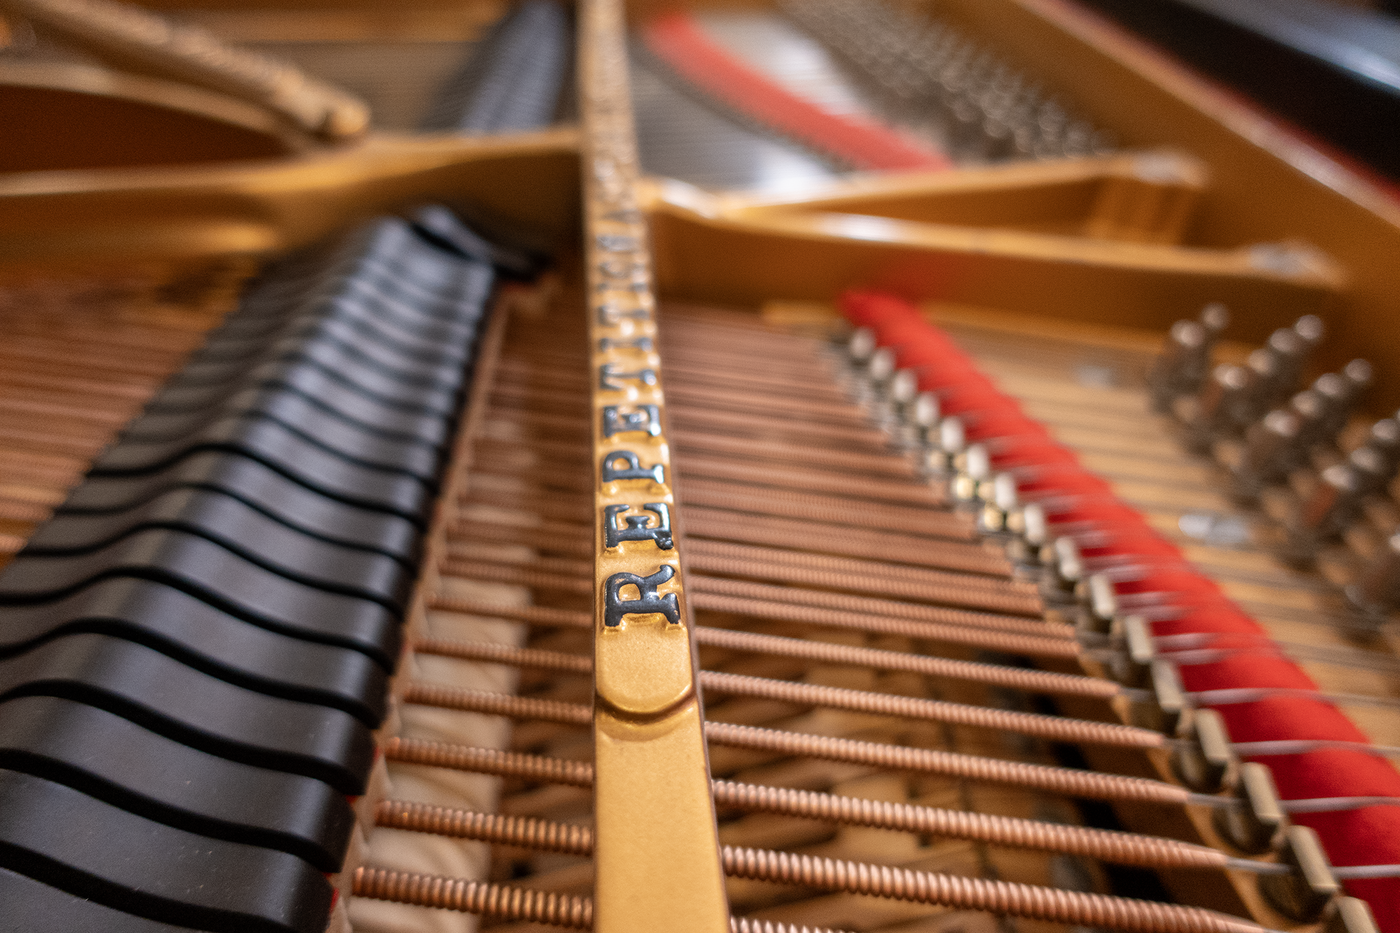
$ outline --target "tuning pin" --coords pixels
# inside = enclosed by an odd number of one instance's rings
[[[1001,162],[1013,156],[1016,151],[1016,132],[1021,122],[1015,113],[1004,113],[988,117],[981,126],[982,135],[981,158],[988,162]]]
[[[886,387],[894,374],[896,366],[894,351],[886,347],[878,347],[873,350],[864,361],[854,360],[852,378],[848,386],[848,393],[855,402],[863,406],[873,407],[884,395]]]
[[[1383,621],[1389,613],[1400,607],[1400,531],[1391,536],[1361,571],[1356,581],[1344,589],[1349,602],[1365,616],[1376,621]]]
[[[1300,429],[1299,448],[1305,452],[1315,447],[1329,445],[1335,441],[1335,436],[1329,427],[1337,422],[1336,412],[1345,410],[1353,389],[1344,377],[1336,373],[1326,373],[1319,377],[1307,391],[1317,401],[1316,409],[1303,419]]]
[[[1294,323],[1292,330],[1307,343],[1309,350],[1315,348],[1321,341],[1325,335],[1325,326],[1319,317],[1312,315],[1306,315],[1301,317]]]
[[[1207,330],[1210,340],[1214,341],[1228,326],[1231,319],[1227,306],[1219,302],[1213,302],[1204,306],[1198,318],[1199,323]]]
[[[917,373],[910,369],[900,369],[894,371],[888,378],[874,385],[875,393],[873,401],[872,420],[892,435],[892,440],[896,446],[906,449],[917,444],[917,438],[906,417],[906,410],[911,406],[918,392]]]
[[[1335,464],[1322,471],[1311,495],[1300,505],[1289,523],[1287,538],[1282,554],[1285,560],[1299,566],[1309,566],[1315,557],[1317,548],[1321,543],[1333,539],[1355,520],[1361,508],[1360,482],[1355,470],[1349,464]]]
[[[1274,399],[1271,387],[1276,380],[1278,371],[1278,360],[1269,350],[1263,348],[1252,351],[1248,356],[1245,365],[1247,385],[1237,396],[1229,413],[1232,432],[1239,432],[1261,419],[1271,407]]]
[[[1368,433],[1365,444],[1383,457],[1392,471],[1400,466],[1400,423],[1393,418],[1385,418],[1374,423]]]
[[[1322,420],[1320,442],[1333,442],[1345,427],[1356,404],[1362,393],[1372,382],[1374,375],[1373,367],[1366,360],[1356,359],[1346,365],[1336,379],[1328,381],[1329,390],[1323,393],[1328,406]]]
[[[1275,355],[1278,365],[1275,386],[1279,399],[1297,391],[1302,381],[1309,357],[1324,335],[1321,319],[1311,314],[1299,319],[1292,327],[1276,330],[1265,346]]]
[[[917,373],[911,369],[900,369],[895,372],[889,382],[887,392],[892,403],[902,412],[906,406],[911,405],[918,393],[918,382]]]
[[[1393,466],[1382,453],[1364,444],[1350,453],[1346,461],[1356,474],[1359,496],[1375,495],[1385,489],[1396,476]]]
[[[1385,495],[1400,472],[1400,423],[1388,418],[1379,420],[1372,425],[1363,444],[1348,455],[1348,462],[1357,470],[1363,495]]]
[[[1313,446],[1314,438],[1321,436],[1321,425],[1327,409],[1326,401],[1322,394],[1311,388],[1293,395],[1286,409],[1298,419],[1297,437],[1293,446],[1293,462],[1289,465],[1290,469],[1305,460],[1307,451]]]
[[[1169,331],[1166,345],[1147,376],[1151,402],[1156,411],[1167,412],[1176,397],[1193,394],[1199,390],[1208,370],[1210,347],[1206,329],[1196,321],[1183,320],[1175,323]]]
[[[1091,154],[1094,134],[1094,128],[1087,121],[1077,120],[1066,126],[1063,148],[1064,155],[1068,157],[1082,157]]]
[[[1281,328],[1271,334],[1263,349],[1273,359],[1273,372],[1267,383],[1259,386],[1258,393],[1261,401],[1271,408],[1299,390],[1309,344],[1292,328]]]
[[[1264,487],[1285,481],[1297,458],[1296,448],[1298,443],[1301,421],[1296,412],[1286,408],[1274,410],[1247,430],[1244,447],[1239,462],[1231,469],[1232,493],[1241,501],[1252,502],[1257,499]]]
[[[1275,359],[1275,372],[1269,388],[1274,394],[1271,405],[1297,391],[1300,385],[1310,355],[1322,338],[1323,326],[1321,320],[1311,314],[1300,318],[1292,327],[1276,329],[1263,348]]]
[[[1214,368],[1198,396],[1196,408],[1189,425],[1188,443],[1197,453],[1209,453],[1216,439],[1235,430],[1235,415],[1249,387],[1249,372],[1243,367],[1230,364],[1223,364]]]

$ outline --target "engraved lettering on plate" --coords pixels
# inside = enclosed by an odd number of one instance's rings
[[[622,411],[621,406],[605,406],[602,410],[602,433],[606,439],[618,433],[644,432],[651,436],[659,436],[661,432],[659,407],[655,405],[641,405],[630,411]]]
[[[649,337],[639,337],[629,340],[604,337],[599,339],[598,348],[599,352],[605,352],[611,349],[628,349],[646,352],[654,350],[654,341]]]
[[[674,568],[664,564],[654,573],[645,577],[631,573],[617,573],[609,577],[605,584],[605,600],[604,623],[607,627],[621,626],[623,616],[631,614],[662,614],[671,624],[680,624],[679,604],[675,593],[661,594],[657,592],[659,586],[672,579],[675,574]],[[621,592],[627,586],[636,586],[639,598],[633,600],[623,599]]]
[[[602,364],[599,369],[599,389],[606,391],[623,391],[626,387],[615,380],[637,381],[647,386],[654,386],[658,383],[655,371],[649,368],[628,372],[618,370],[614,364]]]
[[[607,259],[596,264],[600,280],[595,288],[600,291],[604,291],[617,288],[646,293],[649,289],[646,263],[636,260]]]
[[[648,320],[651,314],[645,309],[625,309],[614,303],[608,302],[597,306],[596,311],[598,321],[601,326],[614,326],[620,323],[623,319]]]
[[[600,233],[594,238],[599,250],[610,252],[630,252],[636,250],[641,246],[637,237],[621,234]]]
[[[653,540],[662,550],[671,550],[674,545],[670,522],[669,507],[664,503],[645,503],[639,508],[653,514],[625,515],[629,510],[637,507],[629,504],[614,504],[605,507],[605,546],[610,549],[617,548],[623,541],[634,541]],[[624,527],[619,527],[617,521],[621,517]]]
[[[601,260],[597,263],[598,272],[605,278],[616,279],[630,279],[636,276],[645,274],[646,268],[644,263],[636,259],[613,258]]]
[[[643,467],[638,454],[627,450],[616,450],[605,455],[601,465],[601,482],[606,483],[628,480],[648,480],[664,485],[664,464],[659,464],[649,467]],[[618,466],[619,461],[626,464],[623,468]]]

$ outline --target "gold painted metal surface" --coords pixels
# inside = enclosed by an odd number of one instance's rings
[[[957,171],[936,170],[860,175],[781,194],[738,193],[719,196],[725,211],[758,214],[783,211],[829,211],[945,225],[989,227],[1147,243],[1179,243],[1209,185],[1209,170],[1202,162],[1182,152],[1167,150],[1037,162],[1018,162],[963,168]]]
[[[585,130],[585,249],[595,483],[594,677],[595,827],[595,928],[604,933],[660,930],[719,933],[729,927],[697,678],[693,629],[682,583],[659,357],[655,351],[656,327],[645,223],[635,190],[638,168],[628,85],[624,22],[618,0],[589,0],[580,9],[579,81]]]
[[[444,134],[394,137],[376,134],[356,146],[322,150],[292,159],[211,166],[152,167],[114,170],[0,174],[0,262],[42,262],[56,259],[194,257],[270,252],[305,245],[355,221],[429,199],[474,208],[479,216],[554,238],[574,230],[578,187],[577,132],[563,128],[513,136],[470,138]]]
[[[775,297],[825,300],[849,287],[875,286],[905,294],[1079,321],[1112,322],[1129,313],[1143,325],[1165,328],[1186,309],[1216,300],[1247,314],[1302,314],[1328,310],[1347,281],[1345,273],[1326,257],[1303,246],[1247,246],[1219,249],[1097,239],[994,227],[968,227],[861,214],[818,211],[733,209],[722,199],[677,182],[665,182],[650,189],[657,284],[668,295],[695,300],[754,304]]]

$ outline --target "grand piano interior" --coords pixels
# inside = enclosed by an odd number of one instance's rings
[[[1400,932],[1400,418],[1399,22],[1382,10],[1315,0],[1012,0],[712,2],[329,0],[298,4],[0,0],[0,932],[705,930],[710,931]]]

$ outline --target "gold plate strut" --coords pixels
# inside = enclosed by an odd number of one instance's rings
[[[694,635],[682,581],[660,365],[656,347],[656,310],[644,218],[636,193],[638,166],[629,95],[623,12],[618,0],[590,0],[579,7],[580,86],[586,145],[584,164],[585,220],[595,492],[594,726],[595,738],[595,928],[603,933],[666,931],[719,933],[729,926],[697,679]]]

